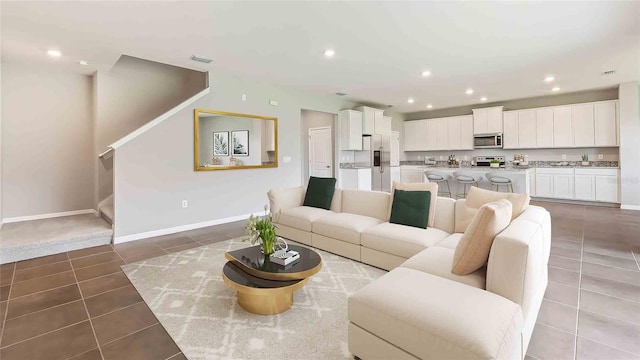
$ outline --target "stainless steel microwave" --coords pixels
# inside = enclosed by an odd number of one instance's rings
[[[474,149],[495,148],[503,148],[502,133],[493,133],[489,134],[474,134]]]

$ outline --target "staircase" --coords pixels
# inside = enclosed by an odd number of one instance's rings
[[[114,223],[114,196],[113,194],[98,204],[98,212],[101,217],[110,224],[113,225]]]

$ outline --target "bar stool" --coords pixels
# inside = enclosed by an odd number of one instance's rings
[[[495,191],[500,191],[500,186],[506,186],[506,192],[514,193],[513,192],[513,190],[512,181],[508,178],[497,175],[494,173],[487,173],[486,176],[489,181],[491,185],[491,190],[493,190],[493,186],[495,185],[496,189]]]
[[[442,193],[443,194],[448,194],[448,197],[452,198],[452,192],[451,194],[449,183],[450,175],[444,172],[436,170],[428,170],[423,173],[429,182],[434,182],[438,184],[438,195]],[[447,191],[444,191],[441,185],[442,182],[446,183]]]
[[[475,173],[462,171],[453,172],[453,176],[457,182],[455,198],[466,198],[467,192],[467,185],[469,185],[469,188],[474,185],[477,187],[479,186],[479,182],[482,178],[482,176]],[[459,193],[460,185],[464,186],[463,187],[463,193]]]

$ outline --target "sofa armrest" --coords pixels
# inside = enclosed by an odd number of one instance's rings
[[[276,215],[281,211],[290,208],[298,207],[303,205],[305,194],[305,187],[296,187],[294,188],[281,188],[273,189],[268,192],[268,196],[270,204],[270,210],[272,215]]]
[[[348,301],[348,318],[352,324],[418,358],[425,359],[510,359],[522,358],[522,340],[521,335],[523,323],[520,306],[498,295],[476,288],[413,269],[400,267],[393,270],[353,294]],[[365,348],[358,348],[362,342],[349,340],[350,352],[359,357],[370,355]],[[372,358],[384,358],[386,354],[378,354]]]

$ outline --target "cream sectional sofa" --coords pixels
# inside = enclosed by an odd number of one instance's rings
[[[542,207],[529,206],[494,239],[487,267],[465,276],[451,274],[453,255],[463,233],[454,233],[456,216],[464,216],[465,200],[436,197],[434,227],[424,229],[389,223],[390,194],[383,192],[336,189],[330,210],[302,206],[306,189],[302,187],[271,190],[268,194],[272,212],[277,220],[277,234],[286,238],[391,271],[349,297],[349,350],[361,359],[460,359],[524,358],[547,284],[547,265],[550,249],[551,224],[549,213]]]

